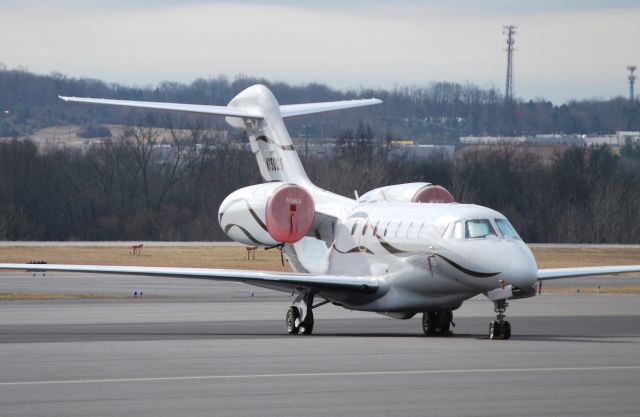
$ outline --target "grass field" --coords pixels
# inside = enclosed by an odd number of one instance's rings
[[[149,244],[142,249],[142,255],[132,255],[130,246],[0,246],[0,263],[22,263],[42,260],[51,263],[118,265],[192,267],[225,268],[279,271],[290,271],[288,264],[282,265],[279,250],[257,249],[255,259],[248,260],[245,246],[156,246]],[[567,247],[559,246],[549,247],[532,247],[539,268],[583,266],[640,264],[640,248],[624,246],[618,247]],[[600,288],[599,293],[627,293],[640,294],[640,286],[604,286]],[[43,294],[21,294],[0,293],[0,299],[31,299],[50,298]],[[564,288],[545,288],[544,292],[575,292],[575,288],[569,286]],[[598,293],[598,288],[587,288],[580,290],[586,293]],[[101,298],[88,295],[85,298]],[[59,294],[55,298],[66,298]]]
[[[570,267],[609,265],[623,265],[640,264],[640,248],[630,246],[608,247],[592,246],[581,247],[547,246],[537,246],[531,248],[534,254],[539,268]]]
[[[254,260],[247,260],[247,252],[244,246],[154,246],[150,244],[143,248],[140,255],[132,255],[130,246],[114,246],[110,247],[96,246],[16,246],[0,247],[0,262],[7,263],[20,263],[43,260],[49,263],[115,265],[153,266],[225,268],[280,271],[291,271],[286,262],[282,265],[279,251],[275,249],[271,250],[258,249]]]

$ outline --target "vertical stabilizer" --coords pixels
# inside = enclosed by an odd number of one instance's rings
[[[253,85],[240,93],[229,103],[227,107],[235,107],[247,110],[254,110],[263,116],[260,118],[226,117],[227,122],[234,127],[246,132],[249,137],[252,151],[256,157],[261,174],[265,181],[279,181],[303,185],[310,183],[282,119],[279,104],[269,89],[262,85]]]

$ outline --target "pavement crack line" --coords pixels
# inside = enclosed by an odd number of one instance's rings
[[[242,379],[285,378],[330,377],[361,377],[395,375],[421,375],[456,374],[504,373],[553,372],[586,371],[601,371],[608,370],[613,371],[640,370],[640,366],[597,366],[593,367],[566,367],[544,368],[498,368],[476,369],[452,369],[430,370],[361,371],[306,373],[251,374],[225,375],[207,375],[155,377],[125,378],[93,379],[61,380],[0,382],[0,387],[18,386],[77,384],[100,383],[120,383],[143,382],[176,381],[209,380]]]

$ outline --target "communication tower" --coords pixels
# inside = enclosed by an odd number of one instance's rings
[[[514,46],[515,42],[515,37],[517,26],[513,25],[503,26],[503,34],[507,35],[506,45],[507,59],[507,69],[505,89],[505,101],[509,102],[513,100],[514,93],[513,70],[513,53],[515,50]]]
[[[634,65],[632,66],[627,66],[629,73],[628,79],[629,83],[629,97],[630,101],[635,99],[634,90],[634,85],[636,80],[636,76],[634,73],[637,68],[638,67]]]

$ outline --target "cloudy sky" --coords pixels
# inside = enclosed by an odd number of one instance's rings
[[[164,80],[190,82],[196,78],[243,74],[296,83],[319,82],[338,88],[361,87],[391,87],[408,84],[424,85],[432,81],[470,82],[485,87],[504,89],[506,58],[503,24],[518,25],[514,70],[516,95],[525,99],[544,97],[558,103],[574,98],[606,98],[627,94],[626,65],[640,65],[640,0],[450,0],[446,1],[426,0],[331,0],[315,1],[293,0],[268,1],[142,0],[61,0],[53,2],[22,0],[0,0],[0,62],[11,68],[22,66],[39,73],[61,72],[70,76],[95,78],[132,85],[154,84]]]

